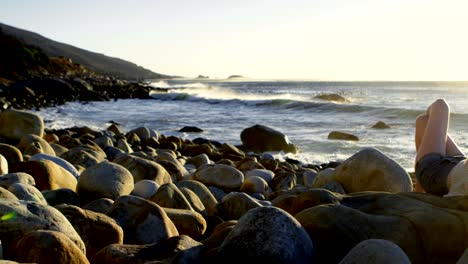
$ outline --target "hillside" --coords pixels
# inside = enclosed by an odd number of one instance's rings
[[[25,44],[38,47],[46,54],[51,57],[64,57],[72,59],[72,61],[82,65],[100,74],[113,76],[115,77],[127,79],[136,79],[140,80],[145,79],[170,78],[170,76],[156,73],[130,62],[117,58],[111,57],[79,48],[52,40],[42,36],[36,33],[20,29],[1,23],[0,24],[0,29],[6,34],[14,36],[24,42]]]

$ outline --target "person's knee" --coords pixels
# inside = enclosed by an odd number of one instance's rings
[[[438,99],[432,103],[431,108],[431,113],[432,111],[441,112],[449,112],[450,110],[449,104],[447,103],[445,99]]]
[[[428,115],[424,114],[422,114],[416,117],[416,125],[418,128],[421,127],[425,127],[428,121]]]

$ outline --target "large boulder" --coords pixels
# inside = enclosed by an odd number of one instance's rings
[[[44,124],[42,117],[36,114],[18,110],[8,109],[0,113],[0,137],[8,138],[14,140],[20,140],[24,136],[29,134],[33,134],[41,137],[43,136]]]
[[[310,238],[298,221],[286,212],[276,207],[261,207],[251,210],[241,217],[219,248],[219,255],[220,259],[226,260],[230,263],[247,263],[253,259],[261,259],[266,263],[311,263],[314,249]]]
[[[4,256],[7,258],[14,255],[14,248],[16,243],[26,234],[38,230],[50,230],[62,232],[84,253],[86,252],[84,244],[80,237],[66,217],[53,207],[34,202],[25,201],[0,199],[0,214],[3,218],[0,222],[0,238],[4,252]]]
[[[365,148],[349,158],[336,168],[334,174],[334,179],[339,182],[347,193],[366,191],[406,192],[412,191],[412,181],[408,173],[395,161],[378,150],[373,148]]]
[[[15,195],[18,199],[26,201],[32,201],[40,203],[46,205],[48,204],[42,193],[34,186],[32,185],[20,183],[16,183],[11,185],[8,189],[8,191],[9,191]]]
[[[36,161],[28,161],[15,163],[10,170],[12,172],[22,172],[31,175],[34,179],[36,186],[40,191],[47,190],[54,190],[62,188],[67,188],[75,191],[77,184],[77,180],[72,174],[62,167],[58,165],[54,162],[49,160],[38,160]]]
[[[134,187],[133,177],[127,169],[115,163],[105,161],[90,167],[81,173],[76,190],[81,199],[89,202],[96,199],[103,198],[109,198],[114,200],[121,196],[130,194]]]
[[[240,136],[243,144],[246,149],[252,151],[259,153],[270,151],[282,151],[286,152],[297,153],[298,149],[294,144],[290,143],[287,137],[282,133],[271,128],[261,125],[254,125],[254,126],[247,128],[242,131]]]
[[[179,234],[178,231],[163,209],[155,203],[135,196],[126,195],[118,198],[109,210],[108,215],[116,220],[123,229],[124,233],[124,244],[136,244],[140,245],[145,244],[156,243]]]
[[[468,242],[466,234],[468,227],[468,196],[448,197],[444,198],[421,193],[406,193],[392,194],[381,192],[367,192],[342,197],[341,204],[327,204],[308,208],[294,216],[305,229],[314,242],[317,263],[338,263],[356,245],[363,240],[372,239],[385,239],[393,242],[401,248],[413,263],[455,263],[467,248]]]

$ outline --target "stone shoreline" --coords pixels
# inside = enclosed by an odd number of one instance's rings
[[[241,135],[243,145],[239,147],[202,138],[191,140],[162,135],[152,129],[140,127],[124,134],[115,123],[103,132],[86,127],[52,130],[45,128],[41,116],[24,111],[6,110],[0,113],[0,239],[3,250],[3,259],[23,263],[238,263],[259,260],[271,263],[454,263],[461,258],[467,246],[468,198],[460,196],[443,198],[421,193],[412,193],[412,179],[401,166],[376,149],[364,149],[343,162],[318,165],[304,164],[293,160],[281,161],[264,152],[272,150],[296,151],[297,147],[287,142],[280,132],[261,126],[246,128]]]

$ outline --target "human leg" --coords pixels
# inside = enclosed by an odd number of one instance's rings
[[[445,100],[441,99],[438,99],[430,105],[426,112],[426,114],[417,118],[416,125],[415,141],[417,150],[416,157],[416,163],[423,157],[431,153],[438,153],[442,155],[446,155],[447,147],[447,134],[450,116],[449,107]],[[448,150],[452,151],[454,144],[452,139]]]

